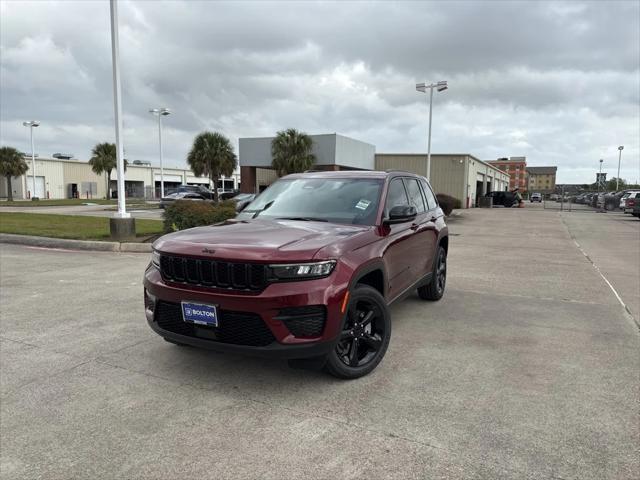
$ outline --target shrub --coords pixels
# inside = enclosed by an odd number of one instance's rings
[[[449,216],[452,212],[453,209],[461,209],[461,201],[458,199],[449,195],[438,193],[436,196],[439,204],[446,216]]]
[[[235,206],[235,202],[230,201],[222,202],[218,205],[205,201],[198,201],[180,200],[166,207],[164,214],[164,231],[167,233],[199,226],[211,225],[236,216]]]

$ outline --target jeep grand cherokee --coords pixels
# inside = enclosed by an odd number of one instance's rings
[[[440,300],[445,290],[448,240],[444,216],[426,179],[409,172],[312,172],[287,176],[274,183],[243,210],[236,218],[217,225],[195,228],[166,235],[154,242],[152,260],[145,272],[144,299],[147,320],[152,329],[171,343],[235,352],[275,356],[295,362],[311,361],[323,365],[328,372],[340,378],[356,378],[371,372],[384,357],[391,335],[390,305],[416,290],[423,300]]]

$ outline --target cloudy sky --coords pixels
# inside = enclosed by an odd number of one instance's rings
[[[205,129],[221,131],[236,143],[240,136],[269,136],[279,129],[294,127],[310,133],[339,133],[374,144],[378,152],[426,152],[427,97],[415,91],[415,82],[448,80],[450,89],[434,98],[433,153],[466,152],[483,159],[525,155],[530,165],[558,165],[559,182],[592,182],[600,157],[609,176],[616,175],[618,146],[624,144],[622,178],[640,179],[640,1],[562,2],[474,1],[462,2],[301,2],[120,1],[120,5],[120,39],[126,157],[157,162],[157,123],[148,112],[149,107],[166,106],[176,112],[164,122],[165,165],[182,165],[195,135]],[[43,122],[36,132],[37,153],[71,152],[86,160],[94,143],[114,140],[108,0],[38,1],[0,0],[0,143],[29,151],[28,131],[20,123],[32,118]]]

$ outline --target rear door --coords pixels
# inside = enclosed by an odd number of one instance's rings
[[[410,227],[415,232],[414,237],[411,241],[412,255],[413,260],[411,264],[413,275],[413,281],[417,281],[431,271],[437,236],[435,228],[435,210],[430,210],[429,206],[418,178],[412,177],[404,177],[404,181],[410,204],[415,207],[418,214],[416,218]],[[433,209],[435,209],[435,199],[432,200],[434,204]]]
[[[443,216],[442,211],[438,209],[438,204],[435,196],[429,184],[425,179],[421,179],[420,182],[427,206],[426,221],[426,228],[425,241],[428,246],[429,251],[428,254],[429,255],[425,273],[433,271],[433,262],[435,259],[436,250],[438,239],[438,231],[437,224],[438,218]]]

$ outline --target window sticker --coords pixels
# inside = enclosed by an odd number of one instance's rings
[[[363,199],[361,199],[355,206],[355,208],[362,210],[366,210],[370,204],[371,202],[367,200]]]

